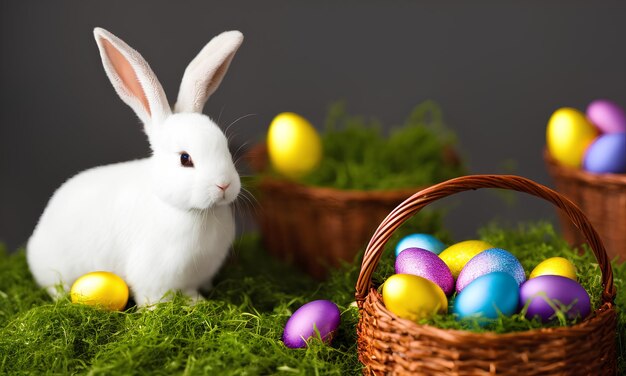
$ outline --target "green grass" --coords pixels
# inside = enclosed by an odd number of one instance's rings
[[[23,251],[10,255],[0,248],[0,374],[101,374],[112,375],[153,374],[186,374],[245,375],[270,374],[343,375],[360,374],[361,368],[357,358],[355,325],[357,320],[357,309],[351,306],[360,263],[352,263],[332,272],[328,281],[321,283],[313,281],[292,268],[270,258],[263,252],[255,235],[247,235],[236,243],[234,256],[224,267],[206,301],[191,307],[180,295],[175,295],[173,301],[158,305],[156,309],[141,311],[131,308],[125,312],[109,312],[70,303],[67,298],[54,302],[34,283],[28,271]],[[528,273],[543,258],[560,255],[570,258],[578,266],[580,277],[596,304],[599,298],[599,272],[592,256],[573,253],[547,224],[533,224],[508,231],[491,225],[481,231],[479,237],[519,255]],[[288,349],[281,342],[282,328],[292,312],[305,303],[315,299],[331,299],[340,307],[342,321],[339,331],[331,347],[314,340],[307,349]],[[499,321],[486,328],[458,322],[450,316],[435,318],[436,325],[447,327],[463,327],[468,330],[492,330],[499,332],[524,329],[538,324],[517,318]],[[378,284],[393,272],[393,250],[387,249],[373,279]],[[623,292],[626,264],[614,267],[619,294],[616,302],[621,309],[626,306]],[[619,331],[621,343],[625,343],[626,316],[620,311]],[[620,365],[624,371],[624,349],[620,346]]]
[[[378,121],[348,114],[344,102],[339,102],[331,105],[327,115],[325,128],[321,136],[323,156],[319,166],[301,181],[308,185],[330,187],[341,189],[377,190],[409,188],[440,182],[463,174],[465,170],[462,164],[448,163],[444,149],[453,150],[456,141],[453,133],[445,127],[440,107],[432,101],[425,101],[415,107],[402,125],[393,127],[389,135],[383,134],[382,126]]]

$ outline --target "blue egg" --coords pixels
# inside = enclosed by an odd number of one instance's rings
[[[454,302],[453,312],[461,319],[473,317],[477,318],[496,319],[500,313],[506,316],[510,316],[516,312],[518,308],[519,298],[519,288],[518,283],[513,276],[508,273],[502,272],[493,272],[479,277],[474,280],[461,291],[457,296]]]
[[[396,257],[404,250],[410,248],[418,248],[430,251],[438,255],[446,248],[445,244],[443,243],[435,237],[429,234],[417,233],[406,236],[399,241],[395,249],[395,253]]]
[[[626,173],[626,133],[613,133],[599,136],[588,148],[584,158],[583,167],[586,171],[597,173]]]

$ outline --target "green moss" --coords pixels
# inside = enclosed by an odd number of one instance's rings
[[[375,120],[368,120],[362,117],[349,115],[342,102],[332,105],[327,116],[325,129],[322,135],[323,157],[320,166],[302,180],[307,185],[334,187],[340,189],[357,189],[366,190],[407,188],[428,185],[461,175],[466,171],[459,163],[450,163],[449,156],[445,151],[453,149],[455,142],[454,136],[444,125],[440,108],[432,100],[418,104],[402,126],[394,128],[387,138],[383,134],[381,124]]]
[[[293,269],[270,258],[261,250],[257,236],[245,236],[236,243],[234,254],[217,277],[215,289],[208,293],[207,300],[192,307],[181,295],[174,295],[171,302],[158,305],[154,310],[129,309],[125,312],[108,312],[93,308],[71,304],[66,298],[54,303],[34,282],[28,271],[23,250],[9,256],[0,246],[0,374],[104,374],[109,375],[160,374],[164,375],[179,374],[253,375],[262,374],[321,374],[341,375],[360,374],[361,366],[357,359],[356,334],[357,310],[352,306],[354,287],[360,268],[360,258],[332,272],[328,281],[319,284]],[[480,237],[519,256],[527,271],[544,258],[560,255],[572,259],[579,268],[579,277],[596,303],[599,299],[599,272],[592,256],[573,253],[547,224],[537,224],[510,230],[489,226],[481,231]],[[314,340],[307,349],[288,349],[280,342],[283,326],[293,311],[305,303],[315,299],[330,299],[337,303],[342,313],[342,324],[331,347]],[[449,316],[433,319],[436,325],[455,327],[465,325],[470,330],[493,330],[497,332],[520,330],[537,324],[519,319],[500,320],[486,328],[460,323]],[[405,225],[388,245],[374,277],[375,283],[380,283],[393,272],[393,245],[398,238],[413,229]],[[621,343],[625,343],[626,316],[621,311],[626,305],[623,292],[626,269],[626,264],[614,266],[620,312],[619,325]],[[619,360],[623,371],[625,349],[620,347]],[[444,233],[438,233],[447,243],[452,240]]]

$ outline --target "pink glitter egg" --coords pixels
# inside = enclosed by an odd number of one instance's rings
[[[605,133],[613,133],[626,132],[626,115],[624,111],[620,106],[613,102],[608,100],[599,99],[590,103],[586,111],[587,118],[600,130]]]
[[[411,274],[425,278],[436,284],[443,290],[446,295],[451,295],[454,289],[454,279],[450,270],[443,260],[438,257],[435,253],[421,248],[407,248],[398,255],[395,262],[395,270],[396,274]]]

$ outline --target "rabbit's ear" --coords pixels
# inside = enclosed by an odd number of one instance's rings
[[[130,47],[126,43],[109,32],[101,28],[94,28],[94,36],[98,46],[105,71],[116,91],[123,101],[130,106],[145,124],[161,121],[171,113],[163,88],[148,64],[139,53]]]
[[[178,113],[185,112],[192,112],[201,113],[208,98],[217,88],[220,84],[227,71],[230,64],[236,52],[243,40],[243,35],[238,31],[227,31],[213,38],[199,53],[191,62],[185,70],[179,91],[177,102],[173,110]]]

